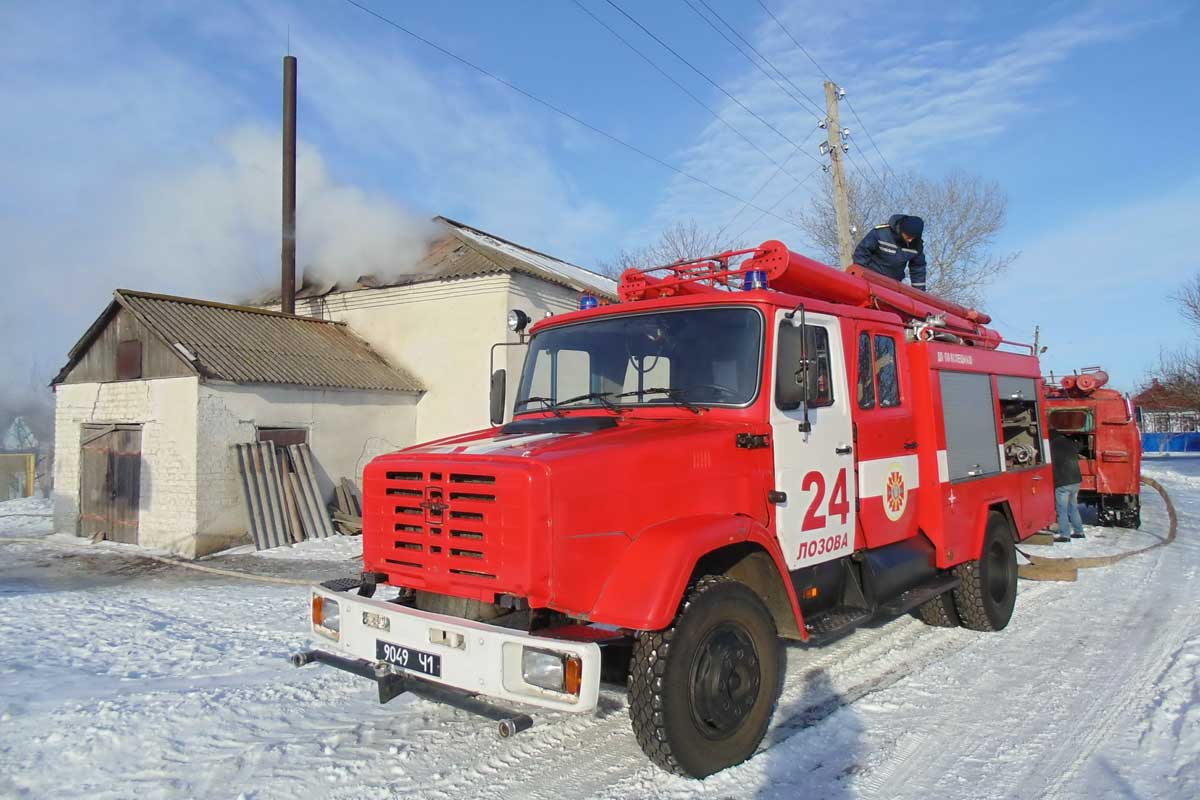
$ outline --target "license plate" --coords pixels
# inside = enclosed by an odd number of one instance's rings
[[[377,659],[416,673],[434,677],[441,677],[441,655],[427,653],[416,649],[388,642],[377,640],[376,654]]]

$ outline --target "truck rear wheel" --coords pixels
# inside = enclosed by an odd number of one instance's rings
[[[629,681],[629,698],[632,726],[639,744],[653,762],[670,772],[701,778],[750,758],[764,736],[776,702],[780,681],[780,646],[774,621],[759,596],[743,583],[721,575],[701,578],[690,590],[672,626],[664,631],[643,632],[635,643]]]
[[[1117,521],[1118,526],[1124,528],[1135,529],[1140,528],[1141,523],[1140,510],[1140,497],[1137,495],[1128,495],[1126,498],[1126,504],[1124,509],[1118,514]]]
[[[955,606],[955,602],[952,592],[946,592],[918,606],[914,613],[925,624],[936,627],[958,627],[961,623]]]
[[[999,512],[990,512],[988,520],[980,559],[958,565],[953,569],[962,581],[954,591],[955,606],[962,625],[969,629],[983,631],[1000,631],[1008,624],[1014,609],[1017,589],[1017,573],[1016,550],[1010,525],[1006,517]]]

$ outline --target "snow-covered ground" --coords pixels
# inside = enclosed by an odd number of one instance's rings
[[[647,764],[631,734],[620,690],[606,691],[595,717],[540,714],[534,728],[508,741],[496,738],[491,723],[409,695],[379,707],[371,684],[327,668],[291,669],[284,657],[305,644],[305,590],[202,574],[140,559],[126,549],[82,544],[57,535],[47,544],[0,543],[0,797],[491,798],[730,798],[1061,798],[1200,798],[1200,460],[1174,459],[1145,465],[1174,495],[1180,515],[1179,541],[1107,568],[1081,571],[1077,584],[1022,582],[1015,618],[1001,635],[927,628],[910,617],[857,632],[827,648],[788,647],[788,680],[766,746],[752,761],[701,782],[668,776]],[[357,540],[341,539],[272,554],[230,553],[204,563],[272,574],[332,576],[354,572]],[[1165,535],[1166,515],[1156,496],[1146,492],[1143,531],[1134,533],[1088,527],[1089,540],[1044,549],[1049,556],[1121,551]],[[48,522],[26,523],[0,503],[0,536],[47,533]]]
[[[53,505],[51,499],[36,497],[25,498],[0,502],[0,535],[13,537],[45,535],[53,530]]]

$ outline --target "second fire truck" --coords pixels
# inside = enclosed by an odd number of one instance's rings
[[[1140,528],[1141,435],[1128,397],[1107,385],[1110,376],[1098,367],[1089,367],[1045,384],[1050,427],[1076,441],[1080,448],[1080,468],[1082,479],[1079,497],[1081,502],[1094,507],[1101,525],[1129,528]]]
[[[765,735],[782,682],[780,638],[817,645],[877,619],[913,612],[930,624],[997,632],[1009,624],[1017,594],[1016,544],[1053,520],[1053,490],[1038,361],[1029,348],[1005,344],[988,317],[854,267],[846,272],[815,262],[772,240],[757,248],[623,275],[618,305],[583,304],[579,311],[538,321],[532,328],[511,421],[503,422],[504,375],[493,375],[493,427],[381,455],[364,472],[363,572],[360,578],[313,587],[311,626],[320,647],[294,655],[294,663],[322,662],[377,681],[383,702],[408,687],[435,685],[443,696],[584,713],[594,711],[603,681],[625,684],[634,734],[650,760],[673,772],[702,777],[751,757]],[[530,724],[524,713],[502,714],[501,732],[510,734]]]

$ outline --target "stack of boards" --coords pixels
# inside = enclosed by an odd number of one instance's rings
[[[235,445],[242,482],[244,504],[250,533],[258,550],[293,544],[307,539],[326,538],[339,533],[361,533],[361,505],[355,488],[349,480],[343,479],[336,489],[338,501],[338,530],[323,501],[313,464],[312,454],[307,444],[281,446],[267,441]]]
[[[335,526],[339,532],[345,535],[359,535],[362,531],[362,511],[361,502],[354,484],[348,478],[342,478],[340,483],[335,487],[336,507],[332,514]]]

